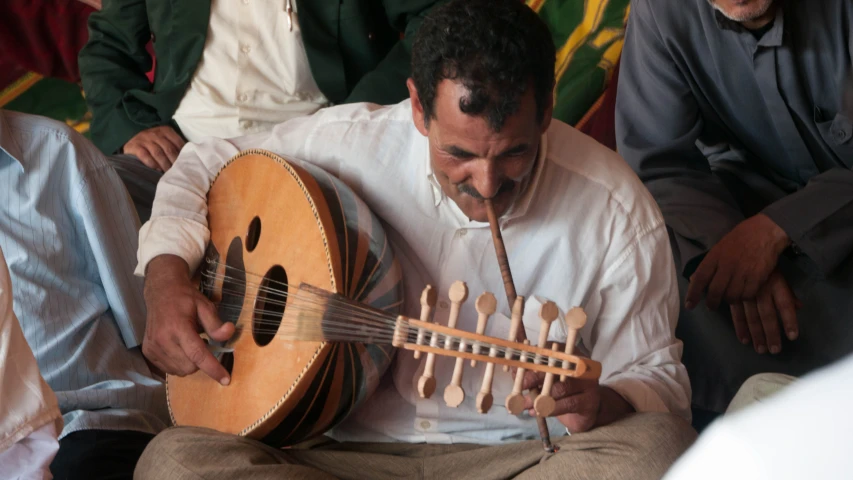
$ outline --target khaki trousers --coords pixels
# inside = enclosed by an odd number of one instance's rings
[[[561,448],[556,454],[546,456],[539,440],[496,446],[465,444],[444,445],[389,443],[331,443],[307,449],[276,449],[250,439],[199,428],[178,427],[165,430],[151,442],[137,464],[134,478],[138,480],[229,479],[426,479],[448,480],[463,479],[622,479],[629,480],[660,479],[670,466],[695,441],[696,433],[685,420],[670,414],[643,413],[632,415],[616,423],[585,433],[551,439]]]
[[[755,375],[746,380],[739,390],[726,410],[726,414],[731,414],[765,401],[797,380],[797,378],[789,375],[774,373],[764,373]]]

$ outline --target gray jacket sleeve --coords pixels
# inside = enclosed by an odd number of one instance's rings
[[[824,274],[829,274],[853,253],[853,170],[842,168],[834,168],[812,178],[804,188],[785,197],[769,205],[763,212],[782,228],[805,255],[816,264]]]
[[[694,264],[693,260],[705,253],[744,218],[735,200],[720,180],[712,173],[708,160],[695,144],[703,128],[703,121],[689,85],[673,61],[646,0],[633,1],[621,62],[616,110],[616,133],[618,150],[639,176],[659,204],[667,225],[675,236],[673,248],[678,250],[680,272],[686,275],[685,268]]]

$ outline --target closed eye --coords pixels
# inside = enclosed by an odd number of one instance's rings
[[[514,157],[524,155],[528,152],[530,146],[526,144],[522,144],[511,148],[501,153],[500,157]]]
[[[477,156],[473,153],[455,146],[451,146],[444,149],[446,153],[458,159],[466,160],[467,159],[475,158]]]

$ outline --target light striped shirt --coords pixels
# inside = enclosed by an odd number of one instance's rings
[[[95,147],[67,125],[41,117],[0,110],[0,239],[14,286],[14,311],[46,381],[56,394],[65,424],[62,436],[83,429],[132,430],[155,433],[164,428],[168,419],[163,382],[153,376],[140,351],[146,315],[141,282],[132,275],[135,264],[138,220],[130,200],[120,180]]]

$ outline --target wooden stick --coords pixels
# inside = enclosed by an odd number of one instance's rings
[[[515,303],[516,291],[512,277],[507,254],[500,230],[497,217],[491,199],[485,199],[484,201],[499,265],[507,296],[509,307]],[[544,417],[537,417],[537,423],[544,449],[551,454],[556,451],[551,442],[546,420]],[[524,328],[519,328],[517,341],[523,341],[527,339],[526,333]],[[537,396],[539,393],[532,388],[531,395]]]
[[[494,208],[490,199],[484,199],[487,210],[487,214],[499,265],[510,309],[514,304],[517,295],[512,276],[505,247]],[[526,334],[522,328],[519,332],[519,337],[518,341],[522,341],[526,338]]]

